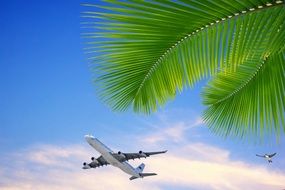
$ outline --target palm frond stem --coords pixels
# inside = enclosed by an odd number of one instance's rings
[[[280,0],[273,3],[266,3],[266,6],[262,5],[257,5],[257,7],[255,8],[250,8],[247,10],[243,10],[238,13],[239,12],[232,14],[234,15],[229,15],[213,22],[207,24],[203,26],[199,27],[195,30],[195,29],[191,32],[190,32],[175,43],[166,50],[157,60],[152,66],[147,73],[141,83],[136,93],[135,97],[140,93],[141,89],[144,85],[146,80],[151,76],[156,67],[158,67],[158,65],[162,63],[162,60],[176,48],[181,43],[185,40],[191,38],[191,37],[196,35],[201,32],[206,28],[210,28],[216,26],[214,25],[220,24],[227,21],[227,20],[237,18],[246,14],[250,14],[251,13],[260,11],[266,9],[278,6],[284,6],[283,2],[284,1]]]

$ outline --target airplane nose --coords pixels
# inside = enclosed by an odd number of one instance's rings
[[[86,140],[93,139],[95,138],[91,135],[85,135],[85,138]]]
[[[84,135],[85,139],[89,138],[89,135],[85,135],[85,137]]]

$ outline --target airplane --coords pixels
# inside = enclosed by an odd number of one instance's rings
[[[93,157],[91,158],[92,162],[88,164],[85,161],[83,164],[83,168],[81,169],[86,169],[95,168],[106,165],[111,165],[119,168],[123,171],[132,176],[128,179],[133,180],[139,178],[145,178],[143,177],[158,175],[155,173],[143,173],[143,172],[145,165],[144,163],[140,164],[137,168],[132,167],[127,161],[133,159],[137,159],[149,157],[149,156],[159,154],[166,153],[167,151],[168,150],[163,151],[153,152],[146,152],[140,151],[137,153],[124,153],[120,151],[117,153],[115,153],[109,148],[101,142],[96,138],[91,135],[85,135],[86,140],[95,150],[101,154],[102,155],[97,158]]]
[[[269,163],[272,163],[272,157],[276,155],[276,153],[272,154],[268,155],[270,154],[260,155],[256,154],[256,156],[265,158]]]

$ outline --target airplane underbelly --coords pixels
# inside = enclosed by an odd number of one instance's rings
[[[135,169],[130,165],[126,162],[121,162],[119,161],[110,154],[104,154],[103,156],[106,160],[109,163],[114,166],[119,168],[126,173],[133,176],[139,177],[139,175],[136,171],[135,173]]]
[[[138,173],[134,171],[136,170],[130,165],[126,162],[124,162],[120,163],[117,167],[118,167],[123,171],[128,174],[132,176],[140,177]]]

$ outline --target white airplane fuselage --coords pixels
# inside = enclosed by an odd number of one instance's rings
[[[141,177],[139,173],[137,172],[135,168],[134,168],[129,164],[125,161],[126,162],[121,162],[119,161],[112,155],[113,151],[97,139],[92,136],[86,135],[85,138],[88,143],[101,154],[104,159],[109,163],[114,166],[119,168],[126,173],[132,176],[139,177],[137,178]]]

